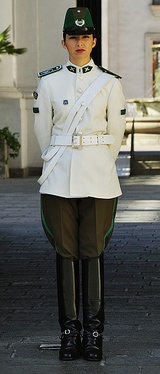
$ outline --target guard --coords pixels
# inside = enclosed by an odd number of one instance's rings
[[[59,356],[60,360],[75,360],[82,356],[85,360],[97,361],[103,359],[102,345],[104,325],[104,251],[112,235],[118,197],[122,194],[116,170],[115,162],[122,142],[125,128],[125,102],[120,81],[120,76],[100,67],[96,66],[90,56],[92,49],[96,47],[95,29],[88,7],[75,7],[67,10],[64,22],[62,46],[68,53],[69,58],[66,64],[53,67],[38,74],[40,81],[36,93],[34,93],[35,133],[42,152],[43,166],[43,173],[39,179],[41,199],[41,215],[43,227],[46,235],[57,254],[57,277],[59,321],[61,329],[61,347]],[[82,283],[83,307],[83,321],[79,321],[79,296],[81,283]],[[81,261],[82,267],[82,282],[79,278],[79,267]]]

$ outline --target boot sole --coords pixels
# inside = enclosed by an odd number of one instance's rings
[[[102,356],[101,358],[89,358],[83,357],[84,360],[89,361],[101,361],[102,360]]]
[[[64,357],[66,358],[60,357],[59,356],[59,360],[62,361],[74,361],[80,358],[82,356],[78,356],[74,358],[72,358],[68,357],[70,358]]]

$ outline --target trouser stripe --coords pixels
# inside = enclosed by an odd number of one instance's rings
[[[105,247],[105,242],[106,238],[110,233],[113,229],[114,225],[114,221],[115,211],[116,206],[117,198],[114,198],[113,208],[112,213],[112,218],[110,227],[106,234],[105,233],[104,240],[104,245],[102,250],[100,254],[104,251]]]

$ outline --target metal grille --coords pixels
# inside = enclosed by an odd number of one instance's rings
[[[77,6],[80,7],[88,7],[91,13],[94,25],[96,30],[97,44],[95,48],[93,49],[92,53],[92,57],[94,61],[97,65],[101,65],[101,0],[77,0]]]

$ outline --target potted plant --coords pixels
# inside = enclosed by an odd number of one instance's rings
[[[11,132],[8,127],[4,127],[3,129],[0,129],[0,143],[4,145],[4,152],[3,159],[5,166],[5,178],[9,178],[9,156],[13,158],[15,158],[18,156],[19,152],[21,146],[18,139],[19,135],[19,133],[18,132],[12,133]]]
[[[19,135],[20,134],[16,132],[12,134],[8,127],[3,127],[5,128],[0,129],[0,141],[4,146],[4,153],[3,158],[5,166],[5,178],[9,178],[9,156],[15,158],[17,157],[19,153],[20,147],[21,146],[18,140]],[[9,39],[10,37],[10,32],[11,26],[9,26],[1,33],[0,34],[0,54],[16,55],[20,55],[26,52],[28,50],[25,48],[15,48],[15,46],[11,43]]]

